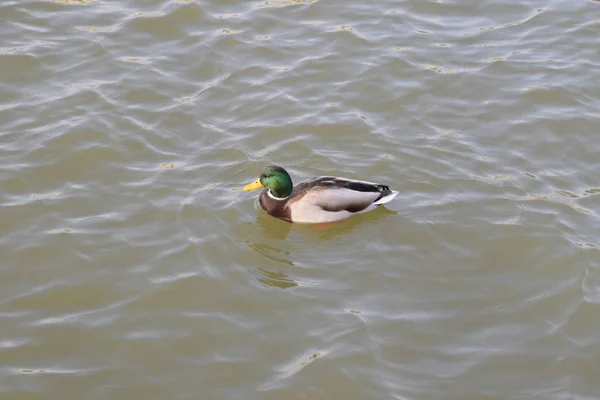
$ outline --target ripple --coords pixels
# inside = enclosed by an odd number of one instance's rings
[[[110,32],[115,28],[111,27],[80,27],[79,29],[89,32],[93,33],[94,32],[98,32],[102,33],[106,32]]]
[[[55,3],[64,4],[76,4],[80,5],[87,4],[94,4],[101,3],[100,1],[92,0],[51,0],[55,2]]]
[[[263,3],[258,3],[258,7],[283,6],[296,5],[307,4],[311,4],[316,2],[319,0],[268,0],[270,1],[266,1]]]

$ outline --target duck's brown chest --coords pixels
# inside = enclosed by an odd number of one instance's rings
[[[287,205],[287,200],[277,200],[272,198],[268,195],[267,190],[263,190],[263,191],[259,197],[259,204],[262,209],[270,215],[287,221],[291,221],[291,211]]]

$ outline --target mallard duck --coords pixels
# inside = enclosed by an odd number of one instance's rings
[[[249,191],[264,188],[259,197],[260,207],[271,216],[295,223],[325,223],[342,220],[355,214],[369,211],[392,200],[398,193],[385,185],[375,183],[330,176],[321,176],[300,182],[294,187],[290,176],[284,168],[277,166],[268,166],[256,181],[245,186],[242,190]]]

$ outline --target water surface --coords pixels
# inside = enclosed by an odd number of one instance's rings
[[[10,399],[561,399],[596,399],[600,397],[600,220],[599,72],[600,3],[596,1],[341,1],[184,1],[4,0],[0,6],[0,237],[0,397]],[[256,194],[234,190],[255,179],[268,164],[281,164],[298,180],[325,173],[380,182],[402,192],[389,206],[326,228],[292,225],[263,214],[255,207]]]

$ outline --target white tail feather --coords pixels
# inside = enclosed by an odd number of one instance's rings
[[[387,203],[397,196],[399,192],[397,191],[393,191],[392,189],[391,193],[374,202],[373,205],[381,205]]]

